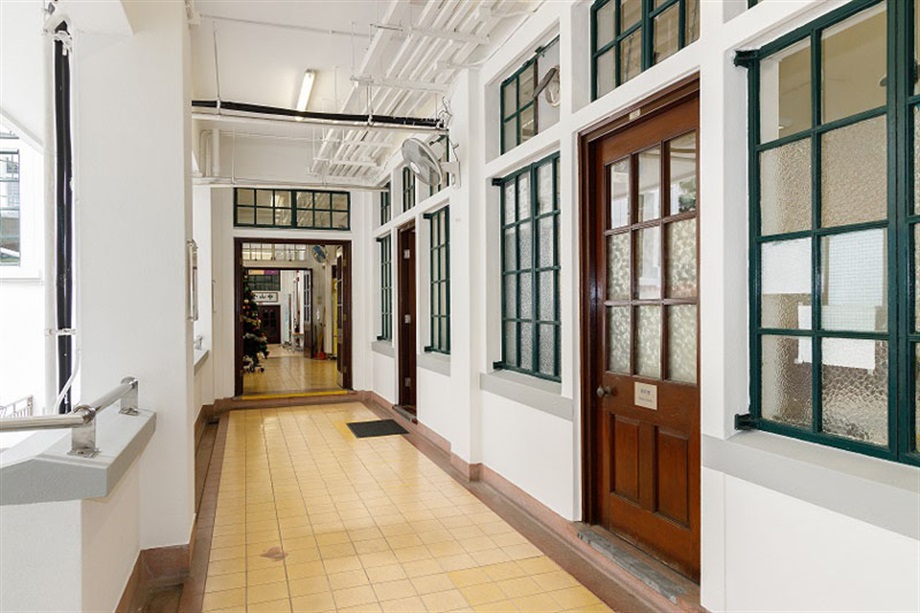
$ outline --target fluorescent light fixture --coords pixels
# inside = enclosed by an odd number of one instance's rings
[[[296,108],[300,111],[306,111],[313,88],[315,77],[315,70],[305,70],[303,77],[300,92]]]

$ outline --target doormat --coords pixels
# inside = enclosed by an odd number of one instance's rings
[[[357,438],[363,438],[402,434],[407,434],[408,431],[391,419],[371,421],[346,423],[348,427]]]

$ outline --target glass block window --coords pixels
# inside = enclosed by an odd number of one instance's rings
[[[380,313],[381,319],[379,340],[392,340],[392,332],[393,300],[391,237],[388,235],[377,239],[379,250],[380,276]]]
[[[451,161],[451,149],[449,139],[446,135],[442,135],[428,144],[434,151],[442,165]],[[442,182],[436,185],[429,185],[429,196],[432,196],[445,188],[450,186],[450,175],[445,170],[442,174]]]
[[[7,143],[14,144],[18,142],[14,136],[7,138],[8,133],[4,132],[0,134],[0,265],[19,265],[21,258],[21,244],[20,221],[21,208],[20,193],[20,158],[18,149],[6,148]]]
[[[501,153],[507,152],[558,122],[559,116],[558,103],[549,103],[546,88],[540,89],[541,82],[545,79],[551,80],[550,71],[554,71],[558,79],[559,55],[558,36],[545,46],[539,47],[529,59],[514,73],[502,82],[500,89],[501,143]]]
[[[265,269],[250,269],[246,271],[246,281],[252,291],[281,291],[281,278],[280,271],[276,269],[271,270]]]
[[[425,350],[448,354],[450,350],[450,286],[449,227],[449,208],[445,207],[435,212],[424,216],[429,220],[430,240],[430,343]]]
[[[380,192],[380,224],[382,225],[388,223],[391,218],[391,184],[387,183],[385,187],[385,191]]]
[[[560,338],[558,225],[559,221],[559,155],[555,154],[501,180],[501,204],[502,336],[502,359],[495,367],[517,371],[556,381],[560,380]]]
[[[599,98],[685,47],[699,38],[700,18],[700,0],[596,0],[591,9],[592,89],[592,99]]]
[[[918,265],[920,261],[920,189],[916,170],[920,121],[920,92],[913,76],[917,53],[918,2],[855,1],[756,51],[738,53],[737,63],[748,67],[752,125],[750,129],[752,178],[751,217],[752,422],[762,429],[898,461],[920,464],[918,408]],[[912,24],[909,36],[894,36],[902,23]]]
[[[346,192],[336,192],[305,190],[284,190],[236,188],[234,192],[234,225],[240,227],[265,227],[328,230],[350,230],[350,194]]]
[[[402,171],[402,207],[403,212],[408,211],[416,205],[416,177],[409,167],[405,167]]]

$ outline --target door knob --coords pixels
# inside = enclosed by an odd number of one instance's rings
[[[596,389],[596,394],[598,398],[603,398],[606,396],[612,396],[613,392],[612,388],[608,386],[598,386],[597,391]]]

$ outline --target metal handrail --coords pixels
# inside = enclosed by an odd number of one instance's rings
[[[124,377],[119,386],[110,391],[92,403],[79,405],[70,413],[58,415],[47,415],[4,419],[0,421],[0,431],[55,429],[68,428],[72,429],[72,447],[69,454],[90,457],[97,455],[99,450],[95,445],[95,418],[98,413],[120,400],[120,414],[138,416],[138,380],[133,377]]]

